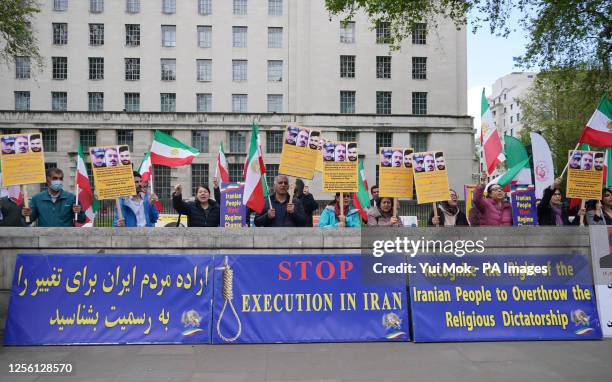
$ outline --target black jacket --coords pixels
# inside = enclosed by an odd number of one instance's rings
[[[465,214],[461,209],[459,209],[456,218],[455,222],[455,226],[469,226],[469,224]],[[444,226],[445,218],[445,216],[440,207],[437,207],[438,213],[439,222],[439,226],[442,227]],[[428,226],[435,226],[432,222],[433,214],[433,210],[430,214],[428,221]]]
[[[25,221],[21,213],[24,205],[18,205],[12,200],[8,197],[4,197],[0,199],[0,227],[25,227],[26,225]]]
[[[270,207],[268,198],[265,199],[265,203],[263,211],[259,214],[257,214],[254,220],[257,227],[304,227],[306,224],[306,217],[302,203],[299,199],[293,197],[294,213],[292,214],[287,213],[287,206],[289,199],[289,195],[283,204],[276,200],[275,194],[271,194],[270,198],[272,202],[272,206],[276,212],[275,218],[271,219],[266,215]]]
[[[313,214],[318,208],[318,204],[315,200],[311,193],[306,195],[302,195],[299,199],[302,203],[303,207],[306,217],[306,227],[313,227]],[[294,201],[296,198],[294,196]]]
[[[215,201],[211,199],[208,200],[209,207],[206,210],[201,207],[200,203],[193,201],[187,202],[183,201],[182,196],[173,194],[173,207],[179,214],[188,216],[188,227],[218,227],[220,223],[220,211],[219,204]]]
[[[542,226],[556,226],[555,216],[552,207],[550,206],[550,202],[554,192],[550,187],[544,188],[543,196],[540,202],[537,207],[538,224]],[[564,202],[560,205],[561,207],[561,216],[563,221],[563,225],[576,225],[579,221],[578,216],[571,224],[568,218],[569,215],[567,206]]]

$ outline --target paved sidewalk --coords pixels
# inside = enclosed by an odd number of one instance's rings
[[[90,381],[143,382],[172,381],[249,381],[348,381],[360,382],[369,381],[464,381],[468,382],[569,381],[612,381],[612,340],[583,342],[517,342],[437,344],[382,343],[305,344],[199,346],[181,345],[77,346],[27,347],[0,347],[0,381]],[[70,375],[8,375],[8,365],[12,362],[72,362],[75,371]]]

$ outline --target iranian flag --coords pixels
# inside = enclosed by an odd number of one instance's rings
[[[604,94],[597,108],[584,128],[580,137],[579,142],[602,147],[612,147],[612,102],[608,99],[607,94]]]
[[[190,165],[195,157],[196,157],[200,154],[198,150],[185,144],[170,136],[158,130],[155,133],[153,142],[150,151],[150,155],[151,163],[154,164],[170,167],[176,167]]]
[[[152,174],[152,165],[150,156],[150,152],[146,152],[145,157],[144,157],[138,170],[139,175],[140,174],[142,183],[143,182],[148,182],[150,178],[151,180]]]
[[[243,205],[244,205],[260,214],[264,207],[264,199],[268,193],[265,177],[265,167],[260,144],[259,133],[259,129],[257,125],[253,123],[248,155],[243,174],[245,183],[243,197]]]
[[[227,161],[225,155],[223,147],[223,143],[221,140],[220,147],[217,159],[217,172],[221,173],[220,174],[220,177],[222,182],[230,182],[230,180]],[[217,175],[214,176],[217,177]]]
[[[492,174],[498,164],[505,160],[505,157],[502,151],[502,143],[493,119],[493,117],[490,109],[483,89],[481,101],[481,141],[483,153],[486,165],[487,174]]]
[[[507,171],[499,177],[493,180],[490,184],[498,184],[510,191],[510,185],[515,184],[528,185],[532,184],[530,161],[530,158],[527,153],[525,146],[516,138],[506,135],[504,141],[504,152],[506,159]]]
[[[608,147],[605,152],[604,171],[604,176],[603,183],[605,187],[612,187],[612,173],[611,175],[612,167],[612,150]]]
[[[360,159],[358,166],[358,174],[359,178],[358,185],[358,191],[354,194],[353,201],[354,207],[359,210],[360,216],[366,222],[368,218],[367,214],[367,210],[370,206],[369,194],[368,193],[369,188],[367,180],[365,175],[365,171],[363,165],[363,159]]]
[[[93,226],[93,222],[98,208],[98,202],[95,198],[92,191],[88,175],[81,144],[79,144],[78,149],[77,168],[76,172],[77,198],[77,202],[80,203],[86,216],[85,226]]]

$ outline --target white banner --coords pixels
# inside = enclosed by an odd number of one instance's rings
[[[591,253],[591,257],[598,308],[602,331],[604,337],[612,337],[612,239],[612,226],[595,225],[590,227]]]
[[[554,180],[554,170],[551,152],[549,146],[545,140],[541,135],[532,132],[530,133],[533,158],[534,174],[536,190],[536,198],[540,200],[543,196],[543,192],[545,188],[550,187]]]

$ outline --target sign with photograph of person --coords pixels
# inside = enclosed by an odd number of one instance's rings
[[[327,141],[323,144],[322,153],[323,165],[324,169],[323,174],[323,192],[358,192],[358,148],[356,142],[341,142]]]
[[[33,133],[29,134],[22,134],[0,135],[1,153],[0,151],[1,170],[4,186],[22,185],[26,184],[45,183],[46,179],[44,161],[44,153],[41,133]]]
[[[413,167],[414,179],[416,188],[418,204],[431,203],[441,201],[445,201],[450,199],[448,176],[445,157],[443,151],[431,151],[427,152],[413,153]]]
[[[286,129],[284,136],[279,168],[279,174],[282,174],[295,177],[307,179],[313,179],[318,155],[320,155],[320,141],[321,131],[310,129],[294,125],[289,125]]]
[[[570,150],[568,156],[568,173],[566,197],[571,198],[590,199],[599,200],[601,196],[604,168],[605,152],[577,150]]]
[[[316,162],[315,167],[315,171],[322,173],[323,173],[324,169],[324,164],[322,152],[324,144],[329,141],[329,140],[324,137],[321,135],[319,139],[319,151],[317,154]]]
[[[380,196],[398,198],[413,198],[413,181],[412,160],[414,150],[411,148],[389,147],[381,147],[379,153],[379,174]]]
[[[115,199],[119,197],[135,195],[136,194],[130,153],[128,145],[121,145],[117,146],[90,147],[90,155],[96,193],[99,200],[110,199]]]

